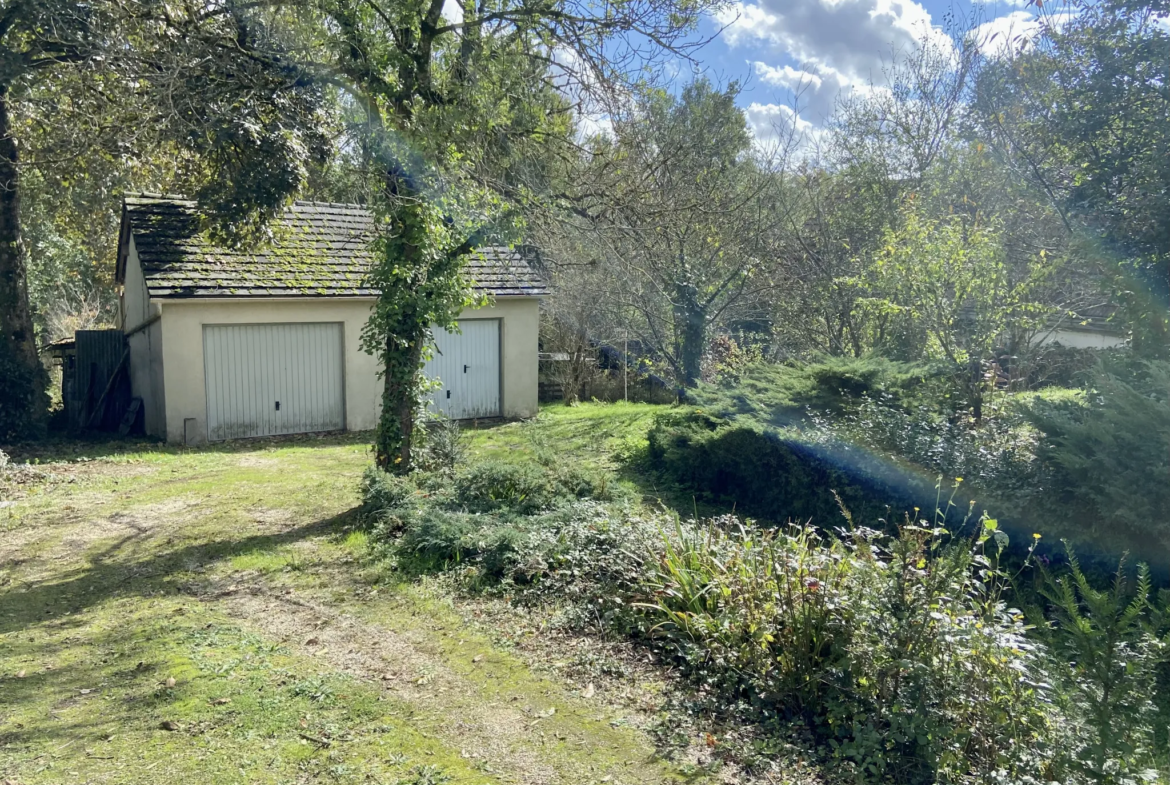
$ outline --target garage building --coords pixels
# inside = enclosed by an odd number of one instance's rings
[[[272,241],[253,249],[233,249],[211,241],[202,227],[195,202],[179,198],[145,195],[124,201],[117,262],[117,282],[122,285],[121,328],[128,337],[132,395],[142,399],[145,432],[179,444],[249,437],[336,430],[367,430],[376,424],[381,388],[376,359],[360,349],[360,336],[378,292],[365,287],[374,219],[360,206],[297,201],[270,225]],[[436,351],[425,372],[442,380],[431,404],[456,419],[533,416],[537,409],[539,300],[547,291],[526,251],[492,246],[469,257],[469,274],[479,291],[491,296],[488,307],[466,310],[459,318],[460,333],[436,332]]]

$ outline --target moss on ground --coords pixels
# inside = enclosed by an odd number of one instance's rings
[[[369,449],[360,438],[350,437],[247,442],[206,449],[57,444],[39,455],[50,480],[28,490],[0,521],[0,773],[21,784],[69,782],[133,783],[440,782],[489,783],[538,777],[550,782],[661,782],[679,779],[676,769],[657,759],[647,738],[598,705],[539,674],[471,628],[435,591],[392,581],[371,588],[358,561],[365,538],[350,526]],[[548,449],[584,463],[601,464],[645,435],[652,406],[554,407],[534,423],[514,423],[478,430],[472,438],[475,455],[504,457]],[[370,662],[383,667],[404,651],[423,674],[382,683]],[[500,740],[483,754],[465,746],[496,731]],[[492,705],[513,722],[494,728]]]

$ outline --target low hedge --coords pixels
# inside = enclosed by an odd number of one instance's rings
[[[742,423],[692,410],[659,415],[648,436],[650,465],[674,482],[699,495],[703,501],[733,505],[739,511],[775,522],[811,520],[822,527],[841,521],[843,504],[856,521],[871,523],[918,509],[933,510],[938,496],[932,483],[912,475],[890,462],[853,446],[808,434],[782,429],[770,429],[749,421]]]

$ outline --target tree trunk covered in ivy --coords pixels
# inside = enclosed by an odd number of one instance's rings
[[[0,91],[0,331],[0,441],[40,436],[43,431],[47,417],[46,377],[38,357],[27,285],[26,261],[20,229],[19,161],[17,144],[12,132],[9,110],[9,91],[5,86]]]
[[[374,449],[377,467],[389,472],[408,473],[411,467],[415,417],[421,401],[421,367],[430,325],[424,321],[425,307],[419,302],[420,286],[426,279],[425,251],[428,241],[423,212],[406,191],[408,187],[393,174],[388,174],[385,183],[386,197],[391,206],[381,235],[375,244],[376,260],[372,274],[373,282],[381,291],[370,322],[367,326],[367,338],[377,346],[382,366],[383,386],[380,416],[375,433]]]
[[[415,416],[421,402],[421,370],[423,349],[429,335],[425,330],[405,340],[402,336],[387,336],[383,358],[384,376],[381,411],[375,437],[375,450],[376,464],[383,470],[398,473],[407,473],[412,463],[412,449],[414,441]],[[399,348],[404,341],[406,346]]]
[[[363,334],[363,346],[380,358],[383,380],[381,410],[374,441],[376,466],[388,472],[407,474],[412,468],[412,450],[417,440],[416,419],[424,404],[425,384],[422,368],[433,328],[452,325],[464,306],[471,302],[470,285],[463,277],[463,258],[479,243],[477,234],[453,248],[443,241],[448,233],[448,221],[440,209],[419,196],[419,189],[411,177],[403,172],[400,161],[382,162],[387,172],[383,183],[384,215],[380,216],[380,233],[374,244],[375,259],[369,282],[381,292]]]

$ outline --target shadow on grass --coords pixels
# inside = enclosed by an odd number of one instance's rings
[[[238,439],[191,446],[170,444],[155,438],[140,435],[123,437],[113,433],[97,432],[82,434],[54,433],[44,440],[6,445],[0,443],[0,448],[15,462],[38,462],[43,463],[64,462],[85,458],[100,458],[146,452],[179,455],[205,453],[246,453],[271,448],[306,446],[318,446],[323,447],[372,444],[373,431],[332,431],[328,432]],[[467,421],[463,426],[469,431],[489,431],[517,422],[513,419],[494,418],[487,420]]]
[[[24,588],[12,587],[0,595],[0,634],[21,630],[33,624],[62,621],[114,597],[176,595],[191,593],[185,583],[193,569],[244,553],[274,549],[293,542],[342,530],[356,521],[358,507],[337,515],[281,532],[212,541],[154,553],[139,559],[122,557],[145,536],[139,532],[128,534],[90,557],[91,565],[67,571],[48,580]]]
[[[100,433],[84,436],[55,435],[42,441],[0,446],[13,462],[48,463],[73,461],[82,458],[93,459],[148,452],[178,455],[205,453],[248,453],[269,448],[358,445],[371,443],[372,431],[301,434],[273,437],[262,437],[210,443],[194,446],[176,445],[141,436],[121,437],[115,434]]]
[[[636,456],[619,464],[616,474],[619,478],[632,484],[636,489],[643,504],[671,512],[683,519],[714,517],[736,512],[735,500],[713,501],[680,485],[653,468],[644,456]],[[773,525],[762,518],[753,516],[762,523]]]

